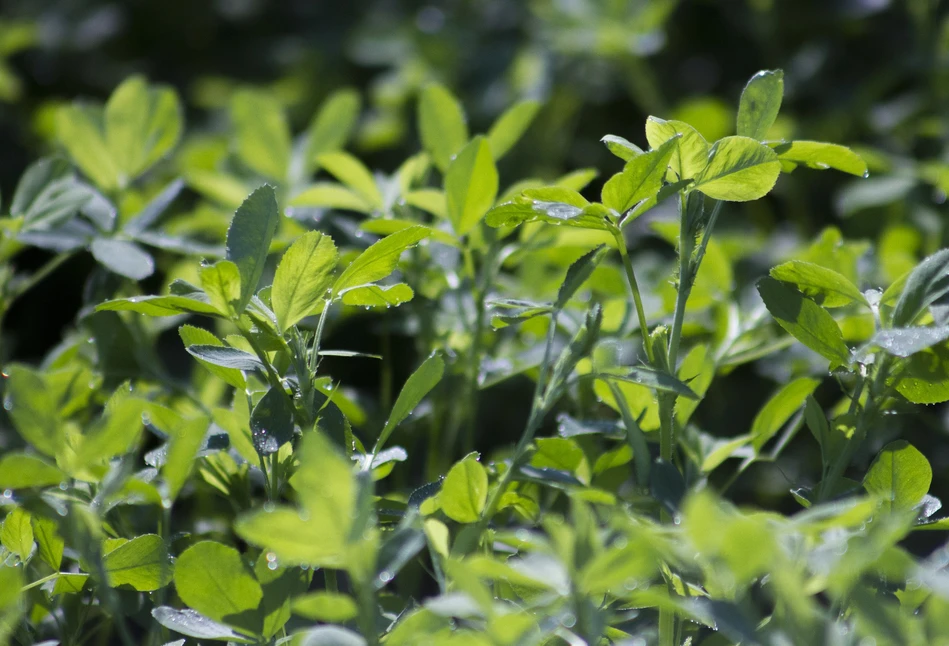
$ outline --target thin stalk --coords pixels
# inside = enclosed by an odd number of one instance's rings
[[[473,533],[459,536],[457,549],[462,553],[468,553],[479,541],[490,520],[496,512],[503,494],[510,483],[526,452],[543,418],[549,403],[547,397],[551,391],[549,385],[545,388],[544,383],[547,377],[554,338],[556,333],[558,312],[554,310],[548,332],[543,360],[535,387],[529,419],[513,453],[510,466],[504,473],[489,497],[486,505]]]
[[[324,584],[326,592],[337,593],[339,588],[336,570],[327,569],[323,569],[324,580]]]
[[[652,349],[648,341],[648,324],[646,318],[641,296],[634,270],[628,252],[625,239],[620,228],[613,228],[612,232],[618,246],[629,285],[631,289],[636,310],[641,333],[643,337],[643,343],[646,354],[650,364],[654,363],[654,358]]]
[[[364,639],[366,640],[367,646],[378,646],[379,643],[376,622],[377,607],[375,595],[371,582],[365,581],[359,581],[356,586],[359,603],[359,610],[358,623]]]
[[[56,572],[33,582],[22,587],[21,586],[20,592],[22,593],[26,591],[44,584],[45,583],[54,580],[59,577],[63,573]]]

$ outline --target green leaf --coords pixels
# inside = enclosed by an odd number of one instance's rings
[[[179,335],[186,349],[195,346],[214,346],[222,348],[226,346],[214,334],[205,329],[187,325],[179,327]],[[242,372],[238,369],[220,366],[209,362],[195,356],[199,363],[210,372],[232,386],[241,390],[247,386]]]
[[[671,156],[669,164],[674,180],[683,180],[697,177],[706,167],[709,157],[709,147],[707,141],[693,127],[686,123],[674,120],[668,121],[651,116],[646,121],[646,137],[651,148],[657,149],[665,142],[679,135],[675,149]]]
[[[123,230],[126,234],[134,237],[143,233],[163,215],[181,192],[185,185],[184,179],[179,178],[172,181],[160,192],[156,195],[135,215],[123,225]]]
[[[850,359],[850,353],[836,322],[828,312],[793,288],[766,276],[757,283],[758,290],[767,308],[778,324],[792,336],[809,348],[829,360],[833,367],[847,365]]]
[[[932,479],[932,469],[926,457],[905,440],[898,440],[885,446],[871,465],[862,483],[869,494],[879,497],[882,501],[884,511],[909,510],[916,506],[928,492]]]
[[[231,119],[234,125],[237,144],[237,153],[240,159],[247,167],[268,178],[280,182],[286,180],[291,148],[291,133],[282,108],[278,101],[270,94],[261,91],[241,90],[233,96],[230,107]]]
[[[76,214],[92,198],[92,193],[88,186],[78,181],[74,176],[68,163],[63,158],[53,157],[41,159],[30,165],[18,182],[10,207],[10,216],[23,218],[22,231],[33,229],[46,230]]]
[[[623,381],[640,385],[659,391],[670,392],[696,401],[700,397],[686,385],[674,376],[647,366],[632,366],[626,374],[620,374],[600,373],[595,376],[599,379]]]
[[[212,541],[203,541],[194,544],[183,552],[176,561],[174,571],[174,580],[178,595],[185,604],[210,619],[246,629],[245,621],[241,621],[240,615],[255,611],[263,596],[262,588],[238,551],[228,546]]]
[[[240,271],[235,263],[228,260],[222,260],[212,265],[204,266],[199,269],[199,275],[203,289],[207,295],[211,304],[223,315],[232,318],[236,316],[236,308],[241,299],[241,278]]]
[[[442,484],[438,497],[442,511],[450,518],[460,523],[473,523],[478,521],[486,503],[488,486],[487,472],[474,455],[470,455],[457,463],[452,467]]]
[[[12,364],[5,367],[7,375],[4,402],[4,407],[21,437],[37,450],[49,457],[55,457],[60,453],[63,441],[61,427],[61,422],[57,413],[58,408],[52,399],[50,390],[43,375],[24,365]]]
[[[124,187],[131,180],[137,177],[171,151],[179,140],[182,130],[181,108],[177,94],[172,88],[165,86],[149,87],[143,77],[133,76],[122,83],[111,95],[105,107],[105,139],[111,157],[120,171],[119,184]]]
[[[358,614],[358,608],[354,600],[347,595],[329,592],[314,592],[293,600],[292,605],[293,613],[311,620],[332,623],[343,623],[355,618]]]
[[[445,364],[440,354],[431,354],[407,380],[399,394],[374,448],[374,453],[378,453],[384,445],[396,427],[404,421],[409,415],[441,380],[444,374]]]
[[[561,311],[574,295],[592,274],[601,260],[606,254],[608,248],[604,245],[599,245],[579,258],[569,267],[563,283],[560,286],[554,308]]]
[[[264,366],[257,356],[236,348],[220,345],[192,345],[186,347],[186,351],[200,361],[224,368],[249,371],[258,370],[264,371]]]
[[[154,273],[154,262],[150,254],[134,243],[124,240],[105,238],[95,238],[91,245],[91,252],[98,262],[117,274],[136,280],[141,280]]]
[[[908,327],[929,306],[949,293],[949,249],[943,249],[923,260],[910,274],[907,278],[902,292],[892,314],[892,327]]]
[[[102,112],[78,104],[60,108],[56,115],[56,134],[74,162],[85,175],[102,190],[112,192],[119,188],[119,177],[120,171],[110,153],[102,133]]]
[[[322,153],[316,158],[319,165],[360,196],[363,201],[372,208],[380,210],[383,206],[383,198],[378,186],[371,172],[362,162],[350,154],[340,151]]]
[[[591,204],[576,191],[560,187],[526,190],[513,201],[503,203],[491,209],[486,216],[485,221],[490,227],[501,227],[514,226],[524,223],[538,221],[550,224],[597,230],[611,230],[613,219],[619,215],[601,204]]]
[[[833,270],[813,263],[797,260],[793,260],[777,266],[771,270],[770,275],[780,281],[793,284],[806,296],[825,308],[841,307],[856,302],[869,307],[865,297],[853,283],[841,274]]]
[[[796,165],[803,164],[809,168],[821,170],[831,168],[861,177],[866,177],[868,172],[866,163],[859,155],[848,148],[840,145],[813,141],[800,140],[788,142],[774,143],[770,144],[782,162],[790,162]]]
[[[334,183],[324,182],[317,182],[308,186],[289,201],[288,207],[315,207],[355,211],[368,214],[372,212],[373,208],[365,199],[355,192]]]
[[[621,137],[614,135],[606,135],[601,140],[607,147],[612,154],[627,162],[644,153],[644,151],[638,146]]]
[[[307,145],[305,158],[308,165],[312,164],[317,155],[324,153],[341,149],[349,138],[359,117],[361,102],[358,92],[350,89],[343,89],[335,92],[322,104],[319,110],[315,115],[307,131]]]
[[[727,201],[747,201],[759,199],[771,191],[781,171],[781,164],[773,150],[765,145],[748,137],[733,136],[721,139],[715,143],[710,151],[708,164],[702,173],[695,178],[694,188],[715,199]]]
[[[279,223],[279,213],[274,190],[271,186],[265,185],[255,190],[241,205],[236,211],[227,233],[226,250],[226,259],[235,263],[240,271],[241,283],[241,296],[237,308],[237,314],[242,313],[256,289],[264,268],[270,245]]]
[[[220,316],[218,310],[208,302],[190,297],[175,295],[165,296],[139,296],[112,300],[101,303],[96,307],[96,311],[130,311],[157,317],[172,316],[189,313],[214,316]]]
[[[260,554],[254,567],[254,573],[262,588],[263,596],[258,612],[262,617],[262,634],[266,640],[274,637],[286,624],[291,616],[291,598],[299,596],[307,590],[312,579],[312,571],[284,567],[279,564],[275,554],[265,552]]]
[[[678,143],[680,136],[674,136],[652,151],[636,156],[627,163],[622,172],[616,174],[605,183],[602,190],[601,199],[604,205],[620,213],[624,213],[640,202],[658,194],[666,174],[666,170]]]
[[[249,639],[246,633],[237,632],[230,627],[210,619],[191,609],[178,610],[167,606],[160,606],[152,609],[151,614],[159,624],[172,631],[201,640],[212,639],[240,643],[252,643],[256,640]]]
[[[740,98],[737,120],[737,135],[763,141],[778,115],[784,94],[784,75],[782,70],[757,72],[747,83]]]
[[[282,388],[271,387],[254,408],[250,420],[250,424],[254,446],[260,456],[264,456],[276,453],[283,444],[290,441],[293,437],[294,425],[294,411],[292,403]]]
[[[414,291],[406,283],[399,283],[387,286],[367,285],[353,288],[344,292],[341,300],[346,305],[363,307],[367,308],[374,307],[396,307],[411,300],[414,296]]]
[[[339,255],[331,237],[316,231],[310,231],[296,240],[286,252],[277,267],[271,292],[271,301],[280,331],[285,331],[307,316],[318,310],[320,305],[329,297],[329,290],[332,285]]]
[[[63,481],[67,477],[60,469],[36,456],[20,452],[6,452],[0,459],[0,489],[15,489],[56,485]]]
[[[420,94],[418,108],[418,126],[423,148],[430,154],[435,164],[443,173],[447,170],[452,158],[468,141],[468,131],[464,113],[457,99],[441,85],[432,84],[424,88]]]
[[[359,255],[346,269],[339,277],[333,287],[333,292],[338,295],[344,290],[375,282],[389,276],[394,270],[402,253],[430,235],[426,227],[419,226],[401,230],[373,244]]]
[[[167,487],[166,495],[169,500],[174,500],[186,482],[191,470],[196,456],[204,441],[210,420],[205,416],[199,416],[194,418],[182,421],[171,433],[170,444],[165,463],[161,470]]]
[[[112,587],[127,585],[140,592],[148,592],[160,589],[169,583],[172,577],[172,563],[168,557],[163,537],[153,534],[147,534],[131,539],[103,555],[103,564],[108,584]]]
[[[289,642],[287,646],[367,646],[367,641],[363,636],[351,630],[339,626],[325,625],[295,634]],[[387,643],[393,641],[389,639]]]
[[[498,189],[498,174],[489,144],[485,138],[478,136],[465,146],[449,164],[445,177],[445,187],[448,217],[456,234],[460,237],[470,232],[481,220],[494,203]]]
[[[788,383],[772,396],[755,417],[751,427],[752,444],[756,452],[760,452],[764,446],[781,428],[796,413],[804,406],[806,400],[820,384],[819,380],[803,377]]]
[[[517,103],[502,114],[494,123],[487,134],[487,139],[495,160],[501,159],[521,138],[534,119],[541,105],[538,101],[527,100]]]
[[[100,463],[127,452],[137,443],[143,427],[142,415],[146,405],[146,401],[132,397],[126,397],[119,391],[113,397],[106,409],[104,416],[87,432],[82,437],[82,441],[76,449],[76,457],[78,464],[84,466]]]
[[[63,558],[65,542],[60,535],[55,520],[33,515],[31,521],[33,532],[38,548],[38,556],[54,570],[59,570]]]
[[[918,404],[933,404],[949,401],[949,347],[938,345],[914,354],[899,363],[894,371],[892,380],[897,391],[909,401]]]
[[[15,554],[23,561],[30,557],[34,544],[34,536],[29,512],[20,507],[14,507],[5,517],[0,528],[0,542],[6,549]]]
[[[327,520],[302,517],[299,510],[286,507],[279,507],[273,510],[259,509],[242,514],[235,523],[234,530],[245,541],[276,553],[280,563],[318,567],[345,568],[346,536],[350,525],[341,528],[329,525]]]

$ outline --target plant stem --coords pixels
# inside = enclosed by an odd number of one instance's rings
[[[634,303],[643,340],[643,346],[650,363],[654,363],[654,358],[652,349],[648,341],[648,326],[638,284],[627,248],[625,239],[621,230],[614,227],[612,231],[618,247],[626,274],[628,282],[632,292]]]
[[[49,581],[54,580],[63,574],[59,572],[54,573],[49,575],[24,586],[20,590],[21,593],[31,589],[39,586]]]
[[[378,646],[379,642],[376,625],[377,603],[376,605],[375,593],[371,581],[359,581],[356,585],[359,604],[359,611],[358,622],[364,639],[366,640],[367,646]]]

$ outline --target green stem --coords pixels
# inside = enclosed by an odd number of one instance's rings
[[[360,631],[368,646],[378,646],[379,642],[376,624],[377,607],[375,595],[371,582],[361,581],[356,584],[359,603],[359,615],[358,620]]]
[[[63,574],[59,572],[54,573],[49,575],[24,586],[20,590],[21,593],[44,584],[45,583],[54,580]]]
[[[336,593],[339,588],[336,570],[327,569],[323,570],[325,588],[327,592]]]
[[[654,359],[653,352],[648,340],[648,325],[637,280],[634,271],[628,252],[625,239],[621,230],[614,227],[612,231],[618,247],[629,285],[631,289],[636,310],[641,333],[643,338],[643,343],[646,354],[650,364],[654,363]]]

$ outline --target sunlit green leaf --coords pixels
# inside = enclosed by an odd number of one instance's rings
[[[847,147],[823,142],[797,140],[789,142],[770,144],[781,161],[796,164],[803,164],[809,168],[821,170],[831,168],[864,178],[868,172],[866,164],[860,156]]]
[[[444,173],[447,169],[452,158],[468,141],[468,130],[464,113],[456,98],[445,87],[431,83],[420,92],[418,108],[418,125],[423,147],[431,156],[437,167]]]
[[[438,497],[442,511],[451,519],[461,523],[472,523],[477,521],[486,504],[488,486],[487,473],[475,456],[469,456],[455,464],[448,473],[442,484]]]
[[[112,587],[127,585],[138,591],[147,592],[160,589],[171,581],[173,568],[165,547],[164,538],[154,534],[146,534],[132,539],[105,553],[103,557],[103,565],[108,583]]]
[[[263,593],[260,585],[239,553],[234,548],[212,541],[202,541],[191,546],[178,557],[174,569],[174,581],[178,595],[188,606],[215,621],[246,628],[248,621],[240,622],[241,615],[255,610],[262,598]]]
[[[694,188],[715,199],[730,201],[747,201],[759,199],[771,191],[781,171],[781,166],[776,154],[768,147],[748,137],[733,136],[724,138],[716,142],[710,150],[708,164],[700,175],[695,178]]]
[[[402,253],[422,240],[428,237],[429,233],[425,227],[411,227],[399,231],[373,244],[359,255],[342,273],[333,286],[333,292],[338,294],[347,289],[375,282],[389,276],[394,270]]]
[[[286,252],[277,267],[271,291],[271,302],[281,330],[285,330],[317,310],[319,305],[328,297],[329,290],[332,285],[338,259],[338,253],[331,238],[319,232],[311,231],[298,238]]]
[[[271,94],[254,90],[241,90],[233,96],[230,107],[230,114],[235,130],[238,156],[247,167],[268,178],[280,182],[286,180],[291,148],[291,134],[282,107]]]
[[[772,268],[770,273],[772,277],[783,282],[794,284],[800,292],[820,305],[826,308],[831,308],[844,306],[854,302],[869,306],[866,299],[856,286],[844,276],[833,270],[813,263],[797,260],[793,260]]]
[[[737,118],[737,135],[759,140],[765,139],[779,112],[784,94],[784,76],[782,70],[758,72],[749,80],[742,93],[740,100]]]
[[[236,306],[236,313],[241,314],[257,288],[261,276],[263,272],[271,241],[277,229],[280,217],[273,188],[265,184],[248,196],[236,211],[227,233],[226,258],[239,268],[241,280],[241,291],[240,300]]]
[[[914,447],[904,440],[898,440],[885,446],[871,465],[862,484],[870,494],[881,497],[885,512],[894,509],[911,509],[918,504],[929,490],[933,474],[928,460]]]
[[[322,153],[315,159],[320,166],[353,191],[372,208],[381,208],[383,204],[383,199],[375,180],[370,171],[358,159],[347,153],[339,151]]]
[[[527,100],[517,103],[502,114],[493,124],[487,134],[487,139],[495,160],[501,159],[521,138],[533,120],[541,106],[539,102]]]
[[[445,175],[445,190],[447,202],[447,214],[457,236],[467,235],[481,220],[494,203],[498,188],[498,174],[488,141],[482,137],[476,137],[461,150],[451,161]]]

